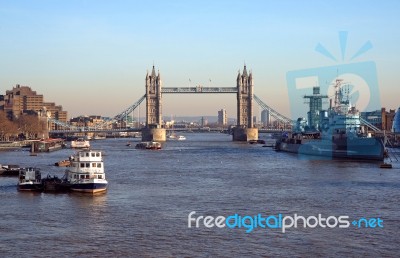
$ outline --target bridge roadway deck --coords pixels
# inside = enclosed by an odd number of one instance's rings
[[[198,86],[196,87],[163,87],[162,89],[162,93],[237,93],[237,87],[208,87]]]
[[[60,130],[52,130],[48,132],[51,134],[72,133],[105,133],[132,132],[141,132],[143,128],[132,128],[110,129],[95,129],[89,128],[91,129],[82,129]],[[169,132],[171,131],[180,132],[226,132],[229,130],[225,128],[210,128],[206,127],[204,128],[183,128],[165,129]],[[285,131],[281,129],[259,129],[259,133],[275,133],[283,131]]]

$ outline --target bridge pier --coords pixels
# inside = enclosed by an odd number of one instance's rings
[[[166,129],[162,128],[143,128],[142,131],[142,141],[150,141],[165,142],[166,140]]]
[[[258,138],[258,128],[248,128],[237,127],[233,128],[233,141],[247,141],[247,142],[256,140],[257,142]]]

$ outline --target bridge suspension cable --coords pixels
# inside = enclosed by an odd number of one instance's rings
[[[70,129],[78,129],[78,127],[76,126],[74,126],[68,123],[62,122],[53,118],[48,118],[48,121],[62,127]]]
[[[368,127],[374,131],[376,132],[380,132],[382,130],[378,128],[371,123],[364,119],[360,117],[360,120],[361,124],[362,124]]]
[[[143,101],[146,98],[146,94],[140,98],[140,99],[130,106],[123,111],[112,118],[111,121],[120,121],[126,118],[128,114],[129,114],[135,110]],[[97,128],[100,128],[104,126],[108,121],[104,121],[104,122],[97,124],[93,127]]]
[[[270,111],[269,112],[269,114],[277,120],[285,124],[290,125],[291,125],[295,124],[295,121],[279,113],[275,110],[266,104],[259,98],[255,95],[254,96],[255,101],[259,104],[262,109]]]
[[[108,122],[113,121],[118,121],[122,120],[129,114],[135,110],[143,101],[146,97],[146,95],[143,95],[140,99],[120,113],[115,116],[111,119],[102,122],[90,127],[81,127],[72,125],[68,123],[65,123],[55,119],[51,118],[49,118],[49,122],[53,123],[64,128],[68,128],[69,130],[82,131],[88,131],[97,130],[104,127]]]
[[[119,114],[114,117],[113,120],[120,120],[124,119],[127,115],[134,111],[143,101],[146,97],[146,94],[145,94],[137,101],[132,105]]]

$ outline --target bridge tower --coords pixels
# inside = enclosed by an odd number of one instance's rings
[[[160,72],[159,71],[157,76],[155,70],[154,64],[150,76],[147,72],[145,81],[146,93],[146,127],[142,131],[142,141],[166,141],[166,130],[162,126],[162,84]]]
[[[238,72],[237,81],[237,124],[233,131],[233,141],[250,141],[258,139],[258,129],[254,128],[253,117],[253,104],[254,88],[252,72],[248,73],[247,70],[246,65],[244,65],[243,73]]]

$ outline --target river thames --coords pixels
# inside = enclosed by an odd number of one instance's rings
[[[232,142],[229,135],[208,133],[202,134],[186,133],[187,141],[167,141],[161,151],[138,150],[133,147],[138,139],[108,139],[91,142],[92,148],[104,151],[105,172],[109,184],[107,193],[95,196],[75,193],[37,193],[17,192],[17,177],[0,177],[0,252],[3,257],[22,256],[41,257],[46,256],[91,257],[95,256],[132,257],[214,257],[281,256],[300,257],[309,256],[340,257],[396,257],[400,252],[400,204],[400,163],[394,162],[394,169],[380,169],[378,163],[320,160],[313,160],[255,145]],[[305,216],[348,216],[350,224],[347,228],[309,227],[287,228],[284,234],[280,228],[266,228],[258,227],[247,233],[244,227],[206,227],[202,224],[196,229],[194,220],[188,228],[188,217],[192,210],[196,212],[193,219],[200,216],[261,215]],[[47,174],[63,176],[65,169],[53,166],[55,162],[68,158],[75,150],[65,149],[59,151],[31,156],[24,150],[0,152],[0,163],[39,167],[44,178]],[[357,227],[350,222],[361,218],[381,218],[384,226]],[[132,147],[126,146],[127,141],[132,141]]]

